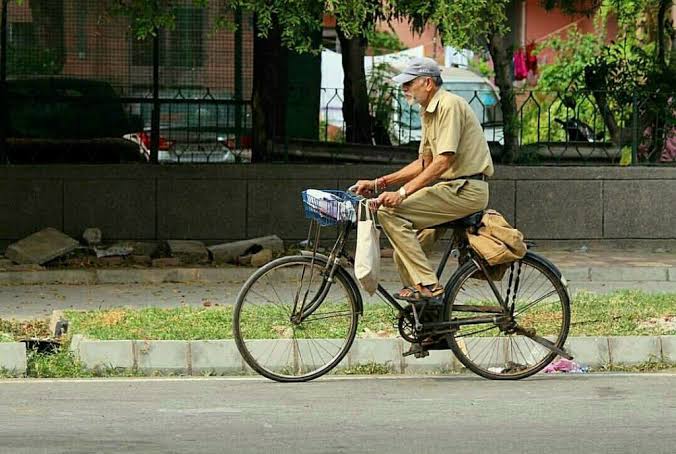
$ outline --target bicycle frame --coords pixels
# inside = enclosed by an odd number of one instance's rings
[[[510,317],[510,309],[493,282],[489,275],[485,265],[468,246],[467,236],[464,228],[459,228],[454,230],[448,245],[437,268],[436,275],[439,280],[449,258],[456,250],[458,258],[464,257],[468,260],[472,260],[487,278],[493,292],[500,303],[500,307],[492,306],[463,306],[463,312],[474,312],[495,314],[491,316],[471,317],[448,321],[420,323],[414,304],[413,306],[413,322],[418,330],[429,329],[435,330],[445,328],[450,332],[460,326],[491,323],[499,323],[503,317],[508,321]],[[341,259],[347,260],[350,265],[354,266],[354,258],[345,251],[347,240],[355,224],[347,222],[338,226],[338,237],[330,253],[327,257],[327,267],[323,272],[323,281],[320,288],[311,301],[307,302],[308,291],[305,295],[297,313],[298,293],[297,295],[293,313],[297,314],[297,320],[301,321],[308,317],[320,306],[329,290],[335,273]],[[408,317],[406,308],[399,303],[383,286],[379,284],[376,292],[403,317]],[[317,253],[320,227],[312,222],[308,240],[314,235],[314,248],[312,253],[315,257]],[[450,279],[454,279],[455,273]]]
[[[453,255],[459,259],[471,260],[484,276],[500,305],[482,306],[462,305],[462,312],[474,312],[493,315],[488,315],[433,322],[421,323],[415,304],[411,304],[412,320],[406,310],[382,285],[378,285],[377,292],[381,298],[396,310],[400,317],[406,317],[413,325],[418,334],[438,336],[452,333],[462,326],[488,324],[498,325],[502,331],[513,331],[528,337],[552,351],[567,359],[573,359],[570,355],[547,339],[515,325],[513,321],[514,303],[510,306],[508,301],[512,282],[512,274],[508,287],[507,298],[503,298],[492,279],[485,263],[469,246],[465,228],[455,228],[436,271],[437,278],[440,279],[449,257]],[[329,290],[338,267],[343,268],[339,261],[345,260],[354,267],[354,258],[345,252],[345,248],[350,231],[354,228],[354,224],[350,222],[338,224],[338,237],[330,253],[326,258],[326,268],[322,272],[322,283],[320,289],[306,307],[309,286],[298,311],[296,312],[300,290],[296,296],[292,318],[299,323],[314,313],[324,300]],[[316,228],[313,255],[313,264],[318,252],[320,225],[312,221],[308,238],[309,243]],[[514,301],[518,290],[520,270],[520,263],[513,293]],[[345,272],[346,277],[351,280],[350,285],[357,290],[356,282]],[[448,281],[452,282],[456,276],[457,270]],[[448,298],[449,294],[444,294],[444,303]],[[311,270],[310,283],[313,277]],[[447,285],[446,292],[451,287]],[[430,303],[423,301],[423,305]]]

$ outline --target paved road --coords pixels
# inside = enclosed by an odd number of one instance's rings
[[[382,453],[442,452],[461,453],[507,452],[524,453],[672,453],[676,442],[676,375],[662,374],[620,375],[548,376],[517,382],[491,382],[474,377],[354,378],[325,379],[305,384],[280,384],[258,379],[135,379],[47,381],[34,380],[0,381],[0,453],[89,453],[93,452],[166,453]]]
[[[0,318],[28,319],[38,317],[48,317],[53,310],[72,309],[85,310],[125,306],[136,307],[175,307],[183,305],[202,306],[205,302],[222,305],[233,304],[242,284],[212,283],[165,283],[163,284],[112,284],[90,285],[36,285],[0,286]],[[600,284],[587,282],[578,284],[586,290],[603,293],[619,289],[639,289],[649,292],[669,292],[676,293],[676,282],[628,282]],[[386,283],[385,286],[392,291],[397,291],[400,285],[396,283]],[[365,301],[380,301],[376,296],[369,298],[364,294]],[[572,283],[570,287],[572,293],[576,292],[579,285]]]

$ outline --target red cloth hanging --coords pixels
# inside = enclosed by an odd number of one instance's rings
[[[526,47],[526,53],[525,58],[527,71],[532,71],[533,74],[536,75],[538,70],[538,64],[537,57],[534,53],[536,45],[534,41],[531,41]]]
[[[522,48],[520,48],[515,51],[513,58],[514,70],[514,76],[515,80],[520,81],[526,78],[528,74],[528,70],[526,62],[526,56]]]

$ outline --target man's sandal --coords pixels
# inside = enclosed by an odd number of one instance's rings
[[[415,295],[420,293],[419,292],[415,287],[408,286],[403,288],[399,292],[394,294],[394,298],[407,301]]]
[[[433,286],[422,286],[420,288],[412,287],[406,287],[393,296],[397,299],[409,302],[418,302],[437,298],[444,294],[444,288],[438,284],[433,284]],[[421,288],[425,288],[426,292],[422,292]]]

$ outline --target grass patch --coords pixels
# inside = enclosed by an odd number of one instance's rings
[[[65,312],[71,334],[82,334],[93,339],[110,340],[124,339],[145,340],[207,340],[232,338],[232,307],[221,306],[209,308],[199,308],[183,307],[167,309],[156,308],[99,310],[82,312],[72,311]],[[633,291],[624,291],[606,295],[579,293],[572,304],[572,321],[569,336],[676,335],[676,324],[650,323],[651,320],[664,320],[676,316],[676,294],[649,294]],[[397,332],[393,310],[385,303],[366,305],[364,316],[360,319],[358,337],[395,337]],[[288,321],[272,308],[262,305],[255,310],[255,316],[247,317],[245,328],[251,337],[269,337],[274,333],[282,337],[290,336],[279,325]],[[344,321],[333,323],[331,319],[326,319],[305,334],[314,337],[337,338],[343,333]],[[528,319],[544,330],[557,324],[555,314],[544,309],[532,312]]]
[[[27,351],[27,376],[37,378],[55,378],[78,377],[90,377],[94,376],[91,372],[87,371],[81,363],[66,349],[62,348],[57,353],[39,353],[35,351]]]
[[[655,320],[676,317],[676,294],[650,294],[638,291],[623,291],[605,295],[598,295],[590,293],[579,293],[575,298],[572,305],[572,318],[570,336],[586,336],[671,335],[676,334],[676,323],[671,324],[649,323]]]
[[[45,338],[50,337],[49,324],[49,320],[27,320],[25,321],[9,320],[0,319],[0,342],[10,342],[25,338]]]
[[[360,364],[350,367],[342,369],[338,371],[339,374],[348,375],[382,375],[391,374],[393,371],[392,366],[389,362],[385,364],[381,364],[374,362],[367,362],[369,363]]]
[[[671,363],[655,359],[650,360],[642,363],[632,365],[622,364],[608,364],[597,368],[593,368],[591,372],[663,372],[667,371],[672,372],[676,372],[676,363]]]
[[[71,334],[82,334],[90,338],[105,340],[208,340],[232,338],[232,324],[233,308],[226,306],[208,308],[197,308],[183,307],[166,309],[154,308],[146,308],[138,310],[126,309],[97,310],[93,311],[66,311],[65,316],[69,321],[69,330]],[[393,322],[394,311],[383,304],[368,306],[359,324],[359,333],[363,336],[393,337],[397,334]],[[261,305],[256,311],[256,317],[248,317],[245,328],[250,336],[267,336],[274,331],[280,333],[279,311]],[[342,323],[332,323],[325,320],[310,334],[330,338],[340,338]]]
[[[105,377],[125,377],[142,376],[145,374],[129,369],[102,368],[92,369],[86,369],[84,365],[68,350],[67,346],[63,346],[61,349],[53,353],[39,353],[35,351],[28,351],[27,358],[27,367],[26,376],[33,378],[82,378]]]

